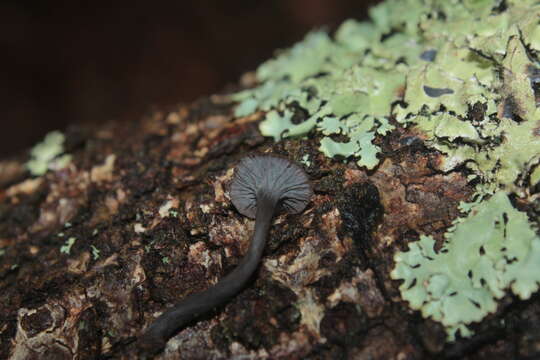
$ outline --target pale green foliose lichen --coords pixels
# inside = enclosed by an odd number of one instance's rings
[[[91,245],[92,253],[94,261],[95,260],[97,260],[99,258],[100,254],[100,250],[96,247],[93,245]]]
[[[535,186],[536,185],[540,182],[540,165],[537,165],[531,174],[530,181],[531,185]]]
[[[532,229],[525,213],[519,212],[513,207],[504,191],[498,191],[489,200],[483,201],[473,206],[467,218],[457,220],[454,227],[445,235],[446,241],[443,247],[438,253],[434,251],[435,240],[429,236],[421,235],[420,241],[411,243],[408,251],[395,254],[396,266],[391,274],[392,278],[405,280],[400,287],[403,298],[408,301],[411,307],[421,311],[424,317],[430,317],[446,326],[451,338],[458,328],[463,336],[469,333],[465,325],[480,320],[489,313],[495,311],[497,306],[496,300],[504,295],[507,288],[522,299],[527,299],[537,290],[540,277],[540,239]]]
[[[367,39],[375,33],[374,24],[367,26],[351,21],[344,24],[336,35],[336,39],[332,39],[323,31],[314,32],[308,35],[305,41],[297,45],[279,57],[261,65],[257,72],[258,79],[262,82],[259,87],[236,94],[234,98],[241,102],[236,109],[236,116],[245,116],[257,110],[267,111],[266,118],[259,126],[263,135],[273,137],[276,141],[285,137],[302,136],[315,129],[325,135],[319,147],[327,156],[340,155],[346,157],[353,156],[358,158],[358,164],[371,169],[378,164],[377,153],[381,150],[371,142],[377,134],[384,134],[393,129],[387,118],[390,114],[392,101],[399,99],[400,87],[404,85],[406,67],[401,65],[398,69],[361,65],[362,54],[370,45]],[[307,118],[300,122],[294,121],[295,107],[299,107],[305,111]],[[351,36],[356,37],[362,41],[366,39],[364,46],[360,46],[357,42],[351,42]],[[345,142],[332,139],[336,134],[349,138]],[[374,36],[371,42],[377,42]]]
[[[69,255],[72,247],[76,241],[77,240],[75,237],[71,237],[66,240],[65,244],[61,246],[60,251],[62,253]]]
[[[497,302],[508,290],[522,299],[528,299],[540,284],[540,239],[538,235],[538,219],[528,219],[525,213],[515,209],[509,200],[509,195],[520,197],[522,204],[539,201],[534,189],[540,181],[540,67],[537,60],[540,49],[540,0],[388,0],[370,10],[370,22],[346,21],[332,37],[322,30],[309,33],[305,40],[260,66],[256,74],[260,85],[235,95],[237,116],[246,116],[259,110],[267,114],[259,126],[262,134],[276,139],[313,134],[320,138],[320,150],[329,157],[354,158],[359,166],[373,170],[380,161],[377,139],[392,131],[396,125],[418,132],[427,146],[443,154],[438,170],[445,172],[466,168],[469,180],[477,184],[472,202],[459,204],[463,214],[447,232],[442,250],[434,251],[434,238],[424,235],[409,245],[409,250],[397,253],[392,278],[404,280],[399,290],[411,307],[444,325],[451,340],[459,332],[462,337],[473,334],[467,326],[482,319],[497,309]]]
[[[65,139],[64,135],[58,131],[52,131],[45,136],[44,140],[33,147],[30,154],[31,158],[25,165],[32,175],[37,176],[43,175],[49,170],[54,170],[63,168],[71,162],[71,155],[66,154],[62,155],[65,151],[63,146]]]

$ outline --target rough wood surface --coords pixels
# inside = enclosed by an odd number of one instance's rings
[[[228,188],[235,163],[245,154],[256,151],[279,154],[299,162],[308,154],[309,165],[303,164],[316,192],[309,207],[301,215],[279,215],[274,222],[263,261],[249,286],[230,302],[179,332],[157,358],[166,359],[420,359],[427,358],[494,359],[533,358],[540,350],[540,308],[537,295],[525,302],[502,300],[498,312],[474,327],[478,335],[446,345],[446,333],[438,323],[423,319],[401,300],[397,282],[390,279],[394,252],[425,232],[439,239],[458,212],[457,205],[472,193],[461,171],[442,173],[433,170],[440,157],[411,134],[398,129],[384,139],[381,165],[369,173],[354,164],[325,158],[318,150],[317,138],[287,140],[275,143],[259,134],[257,125],[263,114],[234,119],[227,97],[213,96],[190,105],[151,114],[132,124],[112,124],[96,129],[72,128],[66,132],[66,151],[74,156],[70,166],[34,179],[24,169],[26,154],[0,162],[0,315],[0,359],[54,359],[137,358],[135,337],[162,311],[188,294],[205,289],[233,269],[247,249],[254,222],[239,214],[228,199]],[[68,238],[76,238],[68,254],[60,251]]]

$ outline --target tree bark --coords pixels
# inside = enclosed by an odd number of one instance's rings
[[[158,359],[407,359],[438,358],[490,359],[534,358],[540,343],[538,295],[527,301],[502,300],[497,312],[473,327],[478,335],[447,344],[444,327],[413,312],[401,299],[397,282],[390,279],[394,253],[420,234],[430,234],[439,240],[458,213],[457,205],[473,192],[464,174],[458,170],[446,174],[435,170],[440,154],[423,146],[422,141],[409,141],[414,134],[399,128],[377,144],[383,148],[380,165],[368,173],[354,163],[331,160],[318,151],[318,138],[290,139],[276,143],[261,136],[257,126],[264,114],[235,119],[228,97],[217,95],[186,106],[155,112],[133,124],[111,124],[95,129],[73,127],[66,132],[65,152],[73,156],[68,166],[33,178],[24,167],[26,154],[0,162],[0,290],[0,359],[54,359],[137,358],[137,336],[163,311],[188,295],[206,289],[232,270],[248,248],[254,222],[236,212],[227,195],[234,165],[242,156],[252,152],[273,152],[302,163],[312,182],[315,193],[308,208],[299,215],[277,215],[270,231],[269,242],[257,273],[245,289],[230,302],[194,322],[172,338]]]

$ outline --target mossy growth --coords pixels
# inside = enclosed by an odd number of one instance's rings
[[[370,22],[348,20],[331,36],[323,31],[312,32],[301,42],[260,66],[256,73],[258,86],[233,95],[237,101],[236,116],[245,116],[259,110],[266,113],[260,125],[261,133],[277,140],[314,133],[320,134],[320,150],[328,156],[354,159],[361,168],[374,169],[379,163],[380,150],[373,142],[394,129],[389,119],[394,118],[399,126],[412,128],[420,134],[427,146],[440,152],[444,156],[437,169],[443,172],[466,168],[471,181],[477,183],[472,203],[462,203],[463,214],[448,231],[443,249],[435,252],[433,238],[424,234],[404,252],[398,252],[392,278],[403,280],[400,291],[411,307],[445,325],[452,340],[458,330],[463,337],[472,334],[467,325],[496,310],[498,300],[508,289],[524,300],[537,290],[540,277],[540,238],[537,234],[538,219],[530,219],[510,204],[509,195],[517,196],[523,204],[538,201],[537,185],[540,181],[540,68],[538,62],[540,51],[540,0],[387,0],[370,10]]]

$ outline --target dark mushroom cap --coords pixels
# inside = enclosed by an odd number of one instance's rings
[[[241,160],[236,168],[233,180],[230,187],[230,193],[231,201],[240,213],[251,218],[256,218],[257,197],[264,196],[270,197],[278,202],[283,209],[290,213],[299,213],[306,207],[313,193],[307,176],[302,168],[287,159],[269,155],[249,155]]]

